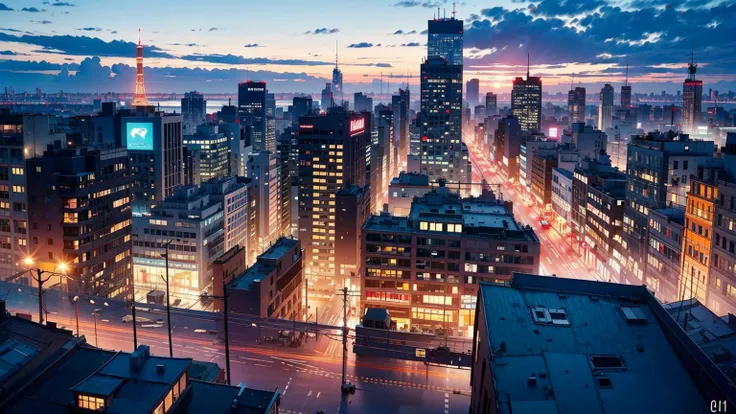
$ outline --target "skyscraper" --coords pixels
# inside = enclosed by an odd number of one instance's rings
[[[258,152],[267,150],[266,145],[266,100],[267,91],[265,82],[260,82],[248,81],[239,83],[238,88],[238,114],[241,124],[246,130],[246,142],[253,146],[253,151]]]
[[[694,79],[698,65],[694,63],[694,51],[688,66],[688,78],[683,82],[682,105],[682,132],[689,134],[693,134],[697,132],[697,127],[700,121],[702,106],[702,99],[703,81]]]
[[[141,41],[140,32],[139,28],[139,41],[137,46],[136,55],[136,65],[137,69],[136,76],[136,87],[134,99],[131,106],[145,106],[149,105],[146,95],[145,87],[144,83],[143,64],[143,47]]]
[[[628,84],[628,63],[626,66],[626,77],[625,84],[621,86],[621,93],[620,97],[622,109],[628,109],[631,105],[631,94],[632,92],[631,85]]]
[[[430,56],[421,66],[421,114],[422,118],[421,155],[421,170],[428,175],[432,182],[442,178],[455,183],[470,183],[471,169],[467,153],[467,148],[463,146],[461,137],[462,117],[462,65],[448,65],[448,61],[438,56]]]
[[[338,61],[337,46],[336,42],[336,58],[335,67],[332,72],[332,93],[334,101],[336,105],[341,105],[343,98],[343,76],[342,72],[339,68]]]
[[[585,87],[576,87],[570,89],[568,93],[568,116],[570,124],[579,123],[585,123],[585,113],[586,91]]]
[[[520,77],[514,78],[511,100],[511,113],[518,118],[522,132],[532,132],[541,130],[542,100],[542,82],[540,77],[531,77],[529,70],[529,60],[526,80]]]
[[[291,112],[292,126],[298,127],[299,121],[300,116],[310,115],[312,113],[312,109],[313,101],[311,96],[295,96],[292,100],[292,106],[290,110]]]
[[[183,126],[185,134],[193,134],[196,130],[197,126],[205,122],[206,112],[206,101],[201,93],[195,91],[184,93],[184,98],[181,99],[181,112],[183,116]]]
[[[497,107],[497,95],[491,92],[486,92],[485,103],[486,115],[487,117],[497,115],[498,112]]]
[[[396,160],[399,171],[403,171],[403,167],[406,163],[409,150],[410,104],[410,93],[408,89],[399,89],[398,95],[392,95],[392,105],[394,128],[393,146],[398,148],[398,159]]]
[[[331,83],[326,83],[325,87],[321,93],[321,103],[320,101],[321,110],[325,111],[335,105],[333,86]]]
[[[354,95],[354,110],[357,112],[371,112],[373,109],[373,99],[366,95],[361,92],[356,92]]]
[[[466,84],[466,100],[471,108],[475,106],[479,104],[479,79],[474,78],[469,80]]]
[[[463,21],[454,19],[454,13],[452,18],[437,18],[428,21],[428,50],[427,57],[438,56],[446,60],[449,65],[463,65]]]
[[[609,133],[613,125],[614,88],[609,84],[605,84],[600,93],[598,112],[598,129],[606,133]]]
[[[297,147],[299,152],[298,172],[299,192],[299,238],[305,246],[305,275],[325,281],[334,281],[338,274],[336,264],[336,244],[340,242],[335,235],[336,215],[345,214],[336,210],[336,196],[339,190],[347,188],[352,185],[363,188],[368,185],[367,168],[367,154],[371,141],[370,127],[372,123],[370,113],[357,113],[336,109],[322,116],[304,116],[300,118]]]

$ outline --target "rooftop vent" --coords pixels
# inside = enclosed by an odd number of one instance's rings
[[[622,306],[621,311],[626,321],[630,324],[647,324],[647,320],[646,316],[640,307],[626,306]]]
[[[158,375],[162,375],[165,371],[165,365],[163,364],[157,364],[156,367],[156,372]]]
[[[144,364],[146,359],[150,356],[150,348],[146,345],[141,345],[129,356],[130,370],[136,372],[140,370]]]
[[[537,383],[537,378],[535,374],[532,374],[532,375],[528,377],[528,386],[531,387],[535,387]]]
[[[534,307],[530,309],[532,318],[535,323],[540,324],[563,326],[569,326],[570,322],[564,309],[548,309],[544,307]]]
[[[611,378],[607,377],[597,377],[596,379],[599,387],[602,388],[608,388],[612,387],[612,382]]]
[[[591,355],[590,360],[591,364],[594,369],[603,370],[618,370],[625,369],[624,362],[620,356],[612,355]]]

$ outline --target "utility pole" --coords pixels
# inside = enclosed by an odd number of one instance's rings
[[[342,365],[342,384],[345,384],[346,371],[347,363],[347,336],[348,332],[347,321],[347,312],[348,288],[344,286],[343,291],[343,342]]]
[[[223,294],[224,316],[225,353],[226,373],[227,384],[231,386],[231,375],[230,360],[229,337],[228,310],[228,297],[226,275],[226,271],[223,271]]]
[[[305,321],[307,321],[308,323],[309,315],[308,294],[308,278],[305,277]]]
[[[166,288],[166,303],[167,319],[168,337],[169,345],[170,357],[173,357],[172,332],[170,306],[169,264],[168,252],[169,246],[173,241],[173,239],[168,241],[165,245],[165,256]]]
[[[131,303],[132,315],[133,328],[134,350],[138,349],[137,334],[137,329],[136,312],[135,299],[134,299],[129,303]]]
[[[39,324],[43,324],[44,320],[43,313],[43,283],[46,281],[42,279],[42,273],[41,269],[37,269],[38,294],[39,306]]]

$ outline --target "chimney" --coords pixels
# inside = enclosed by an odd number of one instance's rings
[[[146,345],[141,345],[129,356],[130,366],[130,371],[137,372],[141,370],[145,362],[150,356],[150,348]]]

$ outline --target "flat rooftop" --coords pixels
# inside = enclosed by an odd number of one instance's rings
[[[264,279],[275,269],[274,266],[266,265],[256,262],[237,278],[233,279],[228,288],[236,289],[249,290],[253,288],[255,283],[259,282]]]
[[[391,181],[390,185],[420,186],[424,186],[429,187],[429,177],[425,174],[420,174],[406,173],[402,172],[398,177],[394,177]]]
[[[499,401],[499,412],[507,414],[561,413],[702,413],[715,395],[733,397],[733,388],[722,374],[687,337],[645,287],[518,274],[510,284],[480,284],[479,305],[484,311],[482,322],[487,330],[490,349],[495,350],[489,362]],[[530,384],[530,376],[535,378],[534,385]]]
[[[298,239],[281,238],[264,252],[257,257],[261,259],[272,260],[278,260],[298,243]]]

